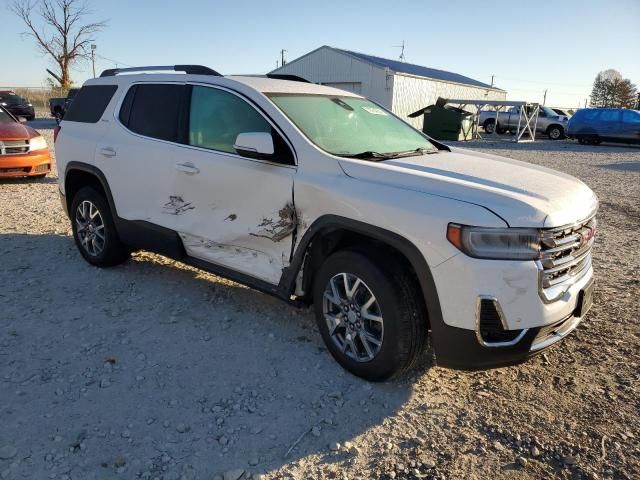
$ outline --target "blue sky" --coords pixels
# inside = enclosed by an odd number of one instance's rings
[[[286,58],[291,60],[324,44],[395,59],[401,51],[394,47],[404,40],[406,61],[462,74],[489,83],[493,73],[496,85],[507,90],[511,99],[542,100],[542,92],[548,88],[547,105],[576,106],[588,96],[594,78],[598,71],[613,67],[640,87],[640,0],[577,0],[530,2],[488,0],[394,1],[277,1],[241,0],[221,2],[213,0],[92,0],[95,19],[108,19],[108,27],[97,36],[98,70],[119,66],[185,63],[205,64],[224,73],[264,73],[274,68],[281,48],[287,49]],[[19,36],[23,28],[7,7],[9,0],[0,0],[0,43],[3,47],[0,86],[41,86],[46,76],[44,70],[52,63],[36,51],[33,40]],[[91,76],[91,64],[84,62],[72,74],[78,85]]]

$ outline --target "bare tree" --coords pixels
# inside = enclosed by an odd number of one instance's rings
[[[70,68],[77,60],[87,57],[90,45],[94,40],[94,35],[107,25],[105,21],[93,22],[86,22],[86,18],[91,14],[85,0],[14,0],[10,8],[26,24],[27,30],[24,34],[35,39],[37,47],[46,55],[52,57],[59,70],[58,75],[61,87],[68,89],[71,85]]]

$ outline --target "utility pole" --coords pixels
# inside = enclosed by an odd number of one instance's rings
[[[404,40],[403,40],[401,45],[395,45],[394,48],[401,48],[401,52],[399,56],[399,60],[404,63],[405,57],[404,53],[405,49],[405,44]]]
[[[91,44],[91,54],[92,62],[93,74],[93,78],[96,78],[95,67],[95,56],[96,44]]]
[[[545,89],[543,99],[543,107],[546,103],[547,89]]]
[[[491,88],[495,87],[494,86],[494,75],[492,75],[491,78]]]
[[[280,52],[281,54],[281,66],[283,66],[287,63],[286,62],[284,55],[287,51],[288,50],[283,49],[282,48]]]
[[[587,99],[585,98],[584,104],[584,108],[587,108]]]

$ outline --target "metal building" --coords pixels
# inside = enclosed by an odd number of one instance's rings
[[[421,129],[421,118],[408,118],[408,115],[428,105],[435,104],[438,97],[498,100],[506,100],[506,91],[500,89],[462,75],[454,73],[327,46],[322,46],[276,69],[272,73],[297,75],[313,82],[336,87],[363,95],[388,108],[401,118]]]

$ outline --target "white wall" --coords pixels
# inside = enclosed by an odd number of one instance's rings
[[[392,91],[393,75],[386,73],[384,69],[358,59],[352,56],[328,47],[322,47],[271,72],[272,73],[297,75],[316,83],[328,84],[345,83],[347,90],[355,83],[361,83],[359,94],[367,97],[388,108],[392,106]]]
[[[479,99],[506,100],[506,92],[502,92],[483,88],[437,81],[398,73],[394,77],[392,111],[401,118],[417,128],[422,128],[423,120],[422,116],[415,118],[408,118],[408,115],[424,107],[434,104],[438,97],[462,99]]]

